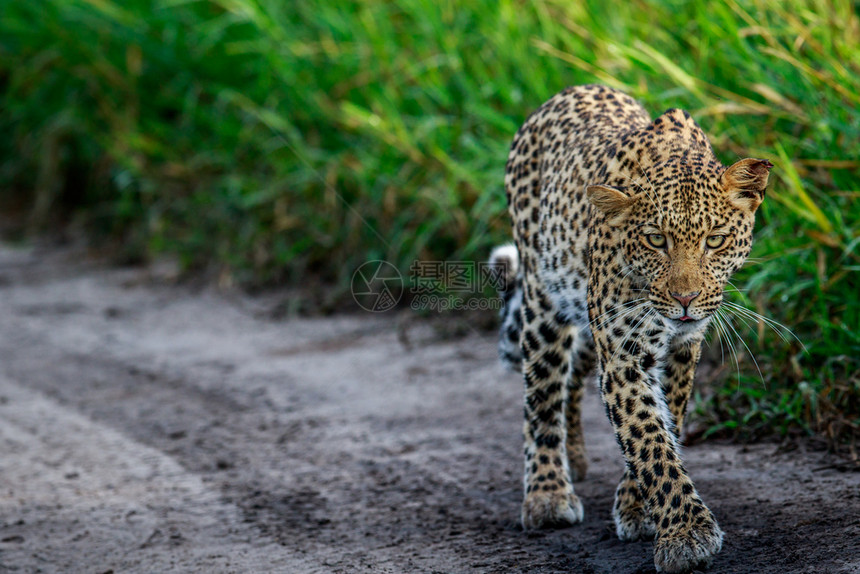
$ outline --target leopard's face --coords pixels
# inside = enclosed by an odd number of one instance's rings
[[[609,215],[608,222],[618,230],[619,246],[627,269],[641,290],[638,295],[648,299],[651,308],[672,325],[689,328],[710,317],[721,305],[725,288],[731,277],[743,264],[751,250],[755,211],[763,197],[770,162],[763,162],[725,169],[717,163],[697,166],[680,162],[657,167],[641,188],[616,190],[625,193],[627,206]],[[750,165],[755,170],[762,169],[764,179],[755,180],[755,189],[750,187]],[[744,188],[739,187],[738,170],[742,171]]]
[[[625,261],[636,275],[644,279],[651,307],[668,319],[683,322],[699,321],[711,315],[722,303],[723,292],[732,274],[740,268],[749,254],[752,242],[754,214],[735,208],[720,198],[717,190],[703,186],[696,191],[699,198],[709,198],[710,209],[701,208],[701,201],[690,202],[692,209],[683,209],[681,202],[662,202],[640,201],[628,221],[622,242]],[[666,207],[658,209],[659,203],[665,203]]]

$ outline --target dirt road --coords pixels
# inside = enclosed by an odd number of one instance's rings
[[[587,481],[576,485],[586,509],[586,522],[571,529],[525,534],[516,524],[520,500],[520,378],[497,367],[493,337],[477,333],[455,340],[445,339],[426,323],[410,322],[405,344],[392,315],[359,314],[321,319],[272,319],[278,297],[252,299],[166,285],[148,271],[107,269],[54,255],[0,247],[0,572],[489,572],[652,573],[652,543],[621,543],[611,533],[610,505],[622,462],[593,388],[586,401],[586,429],[591,465]],[[739,446],[705,443],[685,450],[688,468],[726,533],[726,544],[710,571],[716,573],[860,572],[860,475],[824,467],[823,454],[777,453],[774,445]]]

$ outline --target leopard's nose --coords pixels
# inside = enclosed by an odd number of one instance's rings
[[[685,309],[689,306],[690,302],[698,296],[699,296],[700,292],[695,292],[684,294],[670,292],[670,295],[680,302]]]

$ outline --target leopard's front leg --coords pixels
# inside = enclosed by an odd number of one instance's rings
[[[655,564],[659,572],[683,572],[708,563],[721,548],[723,535],[713,515],[700,498],[680,459],[675,433],[673,417],[653,367],[666,353],[660,351],[668,342],[652,346],[649,341],[660,336],[645,332],[653,326],[647,318],[626,325],[627,333],[621,338],[608,329],[594,335],[599,359],[600,387],[605,406],[627,464],[628,487],[635,485],[647,507],[656,532]]]
[[[701,355],[701,341],[694,340],[680,344],[673,344],[664,360],[662,383],[665,401],[672,416],[675,436],[680,438],[689,399],[692,393],[695,371]],[[621,540],[629,541],[654,538],[656,530],[647,505],[630,470],[626,470],[617,488],[613,508],[613,518],[616,525],[616,533]]]

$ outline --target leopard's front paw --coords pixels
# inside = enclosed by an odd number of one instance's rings
[[[655,525],[644,506],[640,504],[641,505],[631,506],[624,508],[615,508],[613,512],[613,517],[616,527],[616,533],[620,540],[625,541],[650,540],[654,538],[656,531]]]
[[[704,523],[678,532],[659,536],[655,546],[655,565],[658,572],[675,573],[682,573],[709,566],[714,555],[721,551],[723,534],[716,522],[712,518]]]
[[[583,506],[579,498],[571,492],[567,492],[563,491],[536,491],[527,494],[522,507],[522,522],[524,529],[557,528],[569,526],[582,521],[584,514]]]

